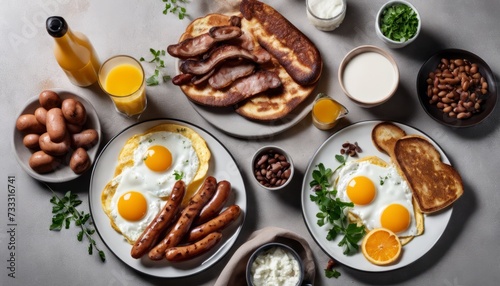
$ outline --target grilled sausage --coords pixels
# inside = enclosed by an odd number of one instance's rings
[[[188,237],[188,242],[192,242],[197,241],[206,236],[207,234],[222,230],[227,226],[239,216],[241,211],[240,207],[237,205],[232,205],[225,210],[218,216],[207,222],[191,230]]]
[[[154,244],[158,239],[160,235],[173,221],[178,212],[186,190],[186,185],[181,179],[175,183],[170,196],[162,209],[150,223],[145,230],[137,240],[133,246],[131,252],[131,256],[134,258],[139,258],[149,251]]]
[[[191,198],[188,204],[181,213],[178,220],[174,226],[160,243],[153,248],[149,253],[149,258],[153,260],[160,260],[165,257],[165,251],[169,248],[177,246],[177,245],[189,230],[194,219],[199,213],[205,204],[211,199],[215,192],[217,183],[215,177],[210,176],[205,179],[201,189]]]
[[[189,245],[182,246],[169,248],[166,253],[167,260],[174,262],[184,261],[193,258],[202,254],[208,251],[216,245],[222,238],[222,234],[217,232],[213,232],[215,233],[211,233],[201,240]]]
[[[197,226],[206,222],[215,217],[221,211],[228,199],[231,191],[231,186],[230,182],[224,180],[217,183],[217,189],[215,194],[212,198],[204,207],[201,211],[199,215],[192,224],[195,226]]]

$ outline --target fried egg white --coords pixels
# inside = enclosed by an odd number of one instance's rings
[[[151,193],[158,197],[167,197],[170,193],[176,181],[180,178],[187,184],[190,184],[196,174],[200,163],[195,150],[190,140],[179,133],[161,131],[146,134],[138,138],[138,146],[134,151],[133,159],[134,163],[130,168],[133,170],[133,174],[138,177],[137,180],[141,182],[140,190]]]
[[[124,235],[127,240],[131,243],[135,242],[161,209],[166,202],[150,192],[141,191],[143,186],[143,177],[132,168],[127,168],[120,175],[113,179],[112,183],[114,189],[114,193],[109,204],[109,214],[115,228]]]
[[[364,226],[369,230],[382,227],[390,229],[400,237],[416,236],[418,233],[417,223],[412,202],[412,193],[407,183],[399,174],[394,165],[389,165],[377,157],[371,157],[363,160],[354,161],[350,161],[339,171],[336,188],[340,199],[344,201],[353,203],[354,207],[350,208],[349,212],[359,218]]]

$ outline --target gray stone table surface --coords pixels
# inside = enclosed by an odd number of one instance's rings
[[[59,232],[48,231],[51,220],[51,194],[46,187],[26,174],[16,161],[11,144],[16,118],[27,99],[48,88],[62,88],[81,95],[93,104],[100,118],[103,132],[101,148],[115,135],[135,122],[120,116],[114,111],[111,101],[103,95],[98,86],[83,88],[72,85],[58,66],[52,52],[53,40],[45,31],[45,19],[50,15],[62,15],[73,29],[84,33],[89,37],[102,60],[118,54],[149,58],[149,48],[164,49],[178,39],[190,21],[218,8],[223,1],[190,1],[186,6],[190,17],[180,21],[175,15],[162,13],[165,4],[161,0],[138,1],[129,0],[77,1],[60,0],[14,1],[1,0],[0,5],[0,75],[2,154],[0,168],[0,285],[212,285],[236,249],[246,241],[251,233],[267,226],[277,226],[297,232],[309,242],[316,262],[316,285],[494,285],[500,279],[500,194],[496,180],[500,169],[500,135],[498,107],[487,120],[472,128],[454,129],[438,124],[425,113],[417,99],[416,78],[421,65],[434,53],[444,48],[460,48],[477,54],[489,64],[498,81],[500,69],[500,19],[500,2],[495,0],[474,1],[454,0],[429,1],[417,0],[411,1],[419,10],[423,25],[419,38],[407,47],[397,50],[390,49],[375,35],[374,22],[377,11],[385,1],[348,0],[346,18],[337,30],[330,32],[318,31],[307,21],[304,0],[289,0],[265,1],[283,14],[318,46],[324,61],[324,71],[315,92],[325,92],[342,102],[351,111],[336,129],[322,132],[313,126],[310,114],[286,131],[259,139],[244,139],[232,137],[215,127],[198,114],[176,85],[167,83],[147,88],[149,106],[139,121],[157,118],[173,118],[187,121],[205,129],[223,143],[239,165],[245,183],[248,203],[245,223],[238,239],[226,256],[206,271],[187,277],[174,279],[152,277],[138,272],[121,262],[105,245],[98,235],[94,235],[96,242],[106,253],[107,261],[102,264],[96,255],[88,256],[85,242],[77,242],[75,227]],[[302,216],[300,197],[303,178],[310,159],[321,144],[343,126],[370,119],[391,120],[413,126],[433,138],[443,149],[463,178],[466,193],[453,206],[452,216],[442,236],[431,250],[409,266],[397,270],[377,273],[365,272],[341,265],[336,268],[343,274],[337,279],[327,279],[323,272],[329,258],[310,235]],[[365,44],[378,46],[388,51],[396,60],[400,69],[400,84],[395,96],[383,105],[369,109],[358,107],[344,96],[337,79],[339,63],[349,50]],[[275,192],[263,191],[251,177],[250,159],[257,149],[266,144],[275,144],[287,150],[294,159],[296,172],[292,182],[285,190]],[[83,200],[81,210],[88,211],[88,192],[91,176],[89,172],[72,182],[50,185],[59,195],[71,189]],[[10,175],[16,179],[15,205],[8,205],[8,181]],[[165,72],[175,76],[175,60],[167,55]],[[9,225],[8,210],[15,206],[15,225]],[[154,72],[153,65],[144,64],[147,74]]]

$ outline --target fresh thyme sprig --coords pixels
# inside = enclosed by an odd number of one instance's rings
[[[181,20],[188,16],[187,11],[185,7],[179,5],[179,3],[186,4],[188,3],[188,0],[161,0],[165,3],[165,7],[163,11],[163,14],[168,15],[166,14],[171,13],[178,16],[179,20]]]
[[[150,48],[150,52],[153,56],[154,57],[146,62],[150,63],[154,63],[155,65],[155,69],[154,74],[147,78],[145,83],[149,86],[154,86],[159,85],[160,81],[159,79],[161,74],[161,77],[163,81],[164,82],[168,81],[171,77],[168,75],[164,75],[163,76],[162,71],[165,67],[165,63],[162,57],[164,57],[166,54],[165,50],[156,50],[152,48]],[[140,57],[140,61],[146,61],[144,57]]]
[[[88,227],[93,224],[89,213],[80,212],[75,208],[82,203],[77,194],[73,194],[69,191],[61,198],[49,187],[53,194],[53,196],[50,201],[53,205],[52,210],[53,215],[52,219],[52,223],[50,226],[50,231],[60,231],[63,226],[68,230],[72,221],[74,221],[75,226],[77,226],[81,229],[77,236],[78,241],[82,241],[84,235],[89,240],[88,252],[91,256],[95,247],[102,262],[105,262],[105,253],[97,247],[95,240],[91,236],[95,233],[95,229]]]

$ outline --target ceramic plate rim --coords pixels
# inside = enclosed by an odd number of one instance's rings
[[[161,278],[178,278],[192,276],[207,269],[222,259],[227,252],[231,249],[241,232],[245,220],[247,203],[245,186],[241,172],[234,158],[227,148],[216,138],[206,130],[194,124],[181,120],[169,118],[157,118],[136,123],[122,130],[110,140],[102,150],[95,162],[89,186],[89,208],[98,234],[108,249],[120,260],[132,268],[142,273]],[[167,261],[153,262],[146,258],[135,260],[130,255],[130,245],[115,231],[111,227],[108,218],[102,209],[100,202],[100,196],[102,189],[107,181],[97,173],[101,167],[102,161],[112,155],[116,155],[123,144],[131,135],[143,132],[152,127],[163,123],[171,123],[184,125],[190,127],[204,138],[212,153],[212,157],[209,169],[209,175],[214,175],[218,181],[225,179],[231,182],[234,191],[235,203],[241,207],[242,214],[238,220],[222,232],[229,234],[214,250],[190,261],[173,264],[169,264]],[[104,175],[108,180],[112,178],[114,167],[109,175]],[[220,160],[217,156],[231,158],[227,161]],[[217,163],[218,159],[222,163]]]
[[[343,128],[333,134],[320,145],[309,162],[304,176],[301,193],[302,216],[309,232],[317,244],[322,250],[340,263],[354,269],[370,272],[383,272],[398,269],[408,265],[419,259],[429,251],[437,242],[446,229],[452,213],[453,208],[449,207],[439,213],[430,215],[425,215],[425,230],[423,235],[416,237],[408,244],[403,247],[404,251],[400,261],[395,264],[387,266],[379,266],[372,264],[365,259],[360,251],[356,254],[352,256],[347,256],[342,253],[342,249],[336,245],[340,239],[339,237],[333,241],[326,241],[326,230],[317,226],[315,214],[318,210],[316,205],[308,199],[310,194],[309,182],[312,178],[312,170],[317,163],[322,152],[328,149],[333,149],[330,162],[334,161],[334,154],[340,154],[341,144],[345,142],[345,136],[368,128],[370,132],[362,133],[367,138],[349,138],[350,142],[357,141],[363,150],[360,156],[376,155],[387,162],[391,162],[389,156],[377,150],[371,140],[371,131],[376,124],[385,121],[379,120],[368,120],[354,123]],[[416,128],[402,123],[391,121],[400,127],[409,134],[419,134],[430,140],[440,153],[444,162],[450,164],[449,160],[439,145],[431,138],[423,132]],[[340,163],[336,162],[333,166],[324,165],[328,168],[334,168]],[[420,245],[423,251],[417,251]],[[336,140],[343,142],[338,142],[332,143]],[[322,158],[321,162],[325,163]]]

